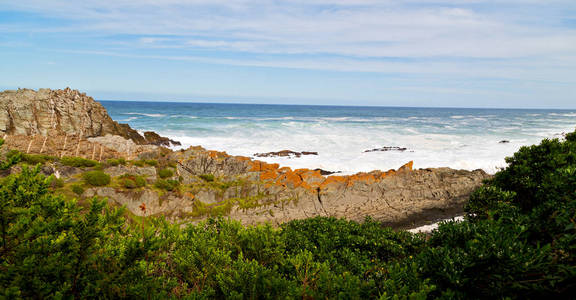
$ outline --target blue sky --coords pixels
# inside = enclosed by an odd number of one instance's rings
[[[67,86],[84,91],[98,99],[311,104],[417,106],[552,108],[576,108],[576,1],[572,0],[286,0],[91,0],[76,1],[56,0],[0,0],[0,88],[62,88]]]

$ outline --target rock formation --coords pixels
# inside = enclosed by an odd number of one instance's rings
[[[29,89],[8,90],[0,93],[0,134],[5,135],[41,135],[46,136],[50,134],[70,135],[80,139],[110,135],[120,136],[130,140],[139,145],[156,144],[160,137],[157,135],[153,136],[153,140],[149,141],[135,130],[126,124],[119,124],[111,119],[102,105],[84,93],[67,88],[63,90],[40,89],[36,91]]]
[[[198,146],[178,151],[172,151],[157,145],[169,145],[175,142],[148,131],[144,137],[127,125],[113,121],[102,106],[86,95],[69,89],[55,91],[44,89],[37,91],[22,89],[0,93],[0,136],[6,140],[2,151],[13,149],[29,154],[41,154],[49,157],[42,170],[47,174],[55,174],[68,184],[82,184],[81,173],[88,170],[64,165],[60,158],[66,156],[77,156],[102,162],[101,168],[113,178],[113,184],[105,187],[90,187],[86,183],[83,198],[99,196],[108,198],[109,202],[126,206],[133,214],[141,215],[140,204],[145,203],[148,215],[164,215],[170,219],[194,221],[211,216],[225,216],[240,220],[246,224],[269,222],[276,224],[291,220],[317,216],[343,217],[360,221],[369,216],[390,225],[400,226],[427,218],[442,217],[444,213],[460,212],[470,193],[490,176],[481,170],[469,171],[442,168],[413,170],[411,161],[397,170],[367,172],[346,176],[338,176],[322,170],[293,169],[240,156],[231,156],[223,152],[207,150]],[[120,185],[122,175],[145,177],[149,185],[135,188]],[[311,152],[295,152],[286,150],[268,155],[317,155]],[[106,160],[124,158],[132,161],[109,165]],[[171,175],[161,177],[158,170],[172,169]],[[160,184],[175,184],[177,188],[163,189]],[[63,192],[72,193],[65,184]],[[14,171],[21,167],[15,166]]]

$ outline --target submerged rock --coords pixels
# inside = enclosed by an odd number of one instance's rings
[[[305,151],[301,152],[297,152],[290,150],[284,150],[276,152],[258,153],[254,154],[254,156],[259,157],[300,157],[304,155],[318,155],[318,152]]]
[[[408,149],[404,147],[390,146],[383,146],[385,147],[371,149],[363,151],[364,153],[371,152],[378,152],[395,151],[403,152],[407,150],[409,150]]]

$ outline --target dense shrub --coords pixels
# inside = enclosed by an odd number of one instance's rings
[[[132,164],[139,167],[144,167],[145,165],[152,166],[158,166],[158,161],[153,159],[145,159],[143,160],[138,160],[132,161]]]
[[[13,152],[14,151],[9,151],[7,155],[5,160],[1,160],[0,163],[0,170],[6,170],[10,168],[12,166],[16,164],[21,160],[22,156],[20,152],[19,151]],[[0,138],[0,149],[4,143],[4,140]]]
[[[126,165],[127,162],[126,161],[124,158],[119,158],[117,159],[108,159],[106,160],[106,164],[111,166]]]
[[[104,186],[109,184],[111,180],[109,175],[99,170],[93,170],[95,171],[90,171],[86,172],[82,175],[85,182],[90,185],[95,186]]]
[[[173,191],[179,186],[179,182],[180,181],[167,179],[168,180],[163,179],[159,179],[155,182],[154,186],[160,189],[162,189],[168,191]]]
[[[158,176],[163,179],[171,177],[175,174],[174,173],[171,169],[166,168],[164,169],[160,169],[162,170],[158,171]]]
[[[71,186],[71,188],[72,192],[73,192],[78,195],[82,195],[84,192],[84,188],[81,186],[77,184],[75,184]]]
[[[59,161],[64,165],[75,167],[94,167],[100,164],[97,161],[86,159],[79,157],[62,157]]]
[[[569,134],[567,141],[552,140],[533,147],[522,148],[509,162],[510,166],[473,194],[467,207],[469,214],[464,222],[446,222],[426,238],[405,232],[395,232],[370,219],[362,223],[321,217],[289,222],[276,229],[268,225],[245,227],[236,221],[211,219],[193,225],[170,224],[160,218],[144,217],[127,222],[122,211],[108,208],[103,201],[92,200],[84,212],[76,202],[50,194],[50,182],[36,169],[23,168],[22,173],[8,176],[0,183],[0,263],[0,298],[84,298],[291,299],[365,299],[369,298],[392,299],[570,299],[576,292],[576,161],[572,159],[574,136]],[[171,185],[179,182],[159,179],[157,185]],[[537,163],[534,157],[544,160],[561,160],[554,163]],[[511,178],[512,174],[525,177],[524,181]]]
[[[146,186],[146,181],[142,176],[130,174],[125,174],[121,176],[120,176],[119,180],[121,185],[126,188],[132,189]]]
[[[61,178],[57,178],[53,176],[51,176],[50,179],[50,185],[53,189],[60,188],[64,187],[65,184],[64,179]]]
[[[201,174],[203,175],[198,175],[198,177],[199,177],[203,180],[209,182],[213,182],[215,180],[215,176],[212,174]]]

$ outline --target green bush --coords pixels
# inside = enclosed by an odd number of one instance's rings
[[[198,177],[199,177],[205,181],[209,182],[213,182],[215,180],[215,176],[212,174],[201,174],[203,175],[198,175]]]
[[[243,226],[237,220],[209,219],[192,225],[170,224],[162,218],[151,217],[143,205],[144,216],[127,221],[123,211],[107,207],[105,202],[94,199],[84,209],[75,202],[51,194],[50,181],[36,169],[24,167],[21,174],[8,175],[0,184],[0,247],[2,271],[0,275],[0,298],[80,298],[102,298],[269,299],[566,299],[571,299],[576,292],[576,183],[575,136],[569,134],[566,141],[545,141],[540,145],[521,149],[509,162],[509,166],[471,196],[467,209],[469,214],[463,222],[445,222],[427,236],[392,230],[371,219],[361,223],[339,219],[321,217],[287,222],[278,228],[269,225]],[[176,188],[178,181],[159,179],[155,186]],[[518,180],[513,176],[525,176],[524,180]]]
[[[138,160],[132,161],[132,164],[139,167],[144,167],[145,165],[152,166],[158,166],[158,161],[153,159],[145,159],[143,160]]]
[[[78,195],[82,195],[84,192],[84,188],[81,186],[77,184],[75,184],[71,186],[71,188],[72,192],[73,192]]]
[[[93,170],[95,171],[90,171],[86,172],[82,175],[85,182],[90,185],[95,186],[104,186],[109,184],[111,180],[109,175],[99,170]]]
[[[100,165],[97,161],[86,159],[79,157],[63,157],[59,160],[63,165],[82,168],[80,167],[94,167]]]
[[[158,176],[163,179],[171,177],[175,174],[174,173],[171,169],[166,168],[164,169],[163,169],[158,172]]]
[[[126,161],[124,158],[120,158],[116,159],[107,159],[106,164],[111,166],[126,165],[127,162]]]
[[[22,154],[22,161],[27,163],[31,165],[42,164],[43,164],[49,161],[54,161],[58,158],[57,157],[48,155],[36,154]]]
[[[120,183],[123,187],[131,189],[136,188],[142,187],[146,186],[146,180],[142,176],[130,174],[125,174],[119,177]]]
[[[5,160],[0,161],[0,170],[6,170],[10,168],[12,166],[18,163],[22,159],[22,155],[19,151],[15,150],[12,150],[7,153],[6,158]],[[4,140],[0,138],[0,149],[4,143]]]
[[[56,189],[56,188],[60,188],[64,187],[65,183],[63,179],[61,178],[56,178],[55,176],[51,176],[50,179],[50,184],[51,188]]]
[[[163,179],[159,179],[155,182],[154,186],[157,188],[162,189],[168,191],[173,191],[179,186],[179,182],[177,180],[173,180],[167,179],[168,180]]]

